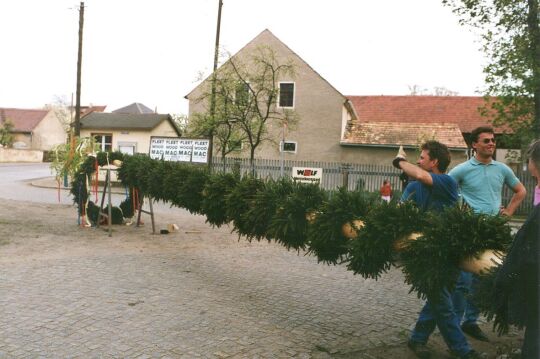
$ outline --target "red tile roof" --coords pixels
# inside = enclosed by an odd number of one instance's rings
[[[49,110],[29,109],[0,108],[0,123],[3,124],[8,118],[13,123],[14,127],[14,132],[31,132],[45,117],[48,114]]]
[[[81,106],[81,115],[80,113],[81,118],[93,112],[104,112],[106,105],[104,106]]]
[[[463,96],[346,96],[352,103],[361,123],[368,122],[426,123],[450,123],[457,124],[463,133],[469,133],[476,127],[490,124],[489,118],[480,115],[479,108],[486,104],[483,97]],[[497,133],[502,132],[502,129],[495,129]]]
[[[352,124],[341,143],[343,145],[364,145],[387,146],[397,146],[402,145],[410,147],[417,147],[427,140],[434,139],[445,144],[451,148],[466,149],[467,147],[459,127],[455,124],[417,123],[381,122],[366,122]]]

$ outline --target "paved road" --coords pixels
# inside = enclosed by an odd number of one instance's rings
[[[364,350],[383,345],[398,345],[404,347],[401,358],[411,357],[404,344],[407,331],[416,318],[421,303],[414,294],[409,294],[400,272],[394,269],[378,281],[366,280],[353,275],[343,267],[318,264],[313,257],[289,251],[274,243],[250,243],[230,233],[230,228],[212,228],[205,224],[203,217],[191,215],[180,209],[163,210],[157,217],[159,227],[173,221],[180,225],[181,231],[165,236],[151,235],[148,227],[140,228],[117,226],[111,239],[101,230],[75,226],[75,211],[72,206],[57,204],[55,189],[31,188],[27,180],[49,174],[46,165],[0,165],[0,197],[36,201],[30,208],[27,203],[5,200],[0,208],[0,358],[372,358]]]

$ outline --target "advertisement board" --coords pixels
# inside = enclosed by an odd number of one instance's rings
[[[150,147],[149,154],[151,159],[162,159],[166,161],[191,162],[194,163],[207,163],[208,159],[209,139],[196,139],[167,137],[156,137],[152,136],[150,140]]]
[[[322,179],[323,169],[321,168],[296,167],[295,167],[292,167],[292,177],[294,181],[306,183],[315,183],[320,184]]]

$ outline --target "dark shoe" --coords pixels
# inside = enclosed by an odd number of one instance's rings
[[[463,324],[461,327],[462,331],[473,338],[481,341],[488,342],[489,342],[489,338],[485,335],[477,324]]]
[[[416,355],[418,358],[423,359],[428,359],[431,357],[431,353],[425,344],[424,344],[410,340],[407,343],[408,348],[412,350]]]

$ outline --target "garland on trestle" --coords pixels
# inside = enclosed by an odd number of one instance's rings
[[[335,264],[341,261],[347,263],[347,268],[364,277],[377,279],[394,264],[399,264],[405,274],[405,280],[420,297],[432,296],[444,287],[454,288],[460,263],[470,257],[477,256],[486,249],[505,250],[511,240],[510,231],[505,218],[481,215],[459,208],[452,208],[441,214],[423,213],[410,203],[381,203],[377,194],[341,189],[333,193],[327,192],[311,184],[292,183],[285,180],[267,181],[248,176],[243,178],[230,174],[216,173],[210,174],[200,166],[152,160],[145,155],[125,156],[123,165],[119,171],[119,177],[126,186],[138,188],[143,193],[152,197],[206,216],[208,223],[218,227],[231,221],[234,231],[250,240],[261,239],[275,240],[289,249],[305,249],[317,256],[318,261]],[[343,224],[348,224],[353,235],[344,235]],[[416,232],[415,240],[407,242],[403,240]],[[313,214],[315,218],[311,225],[306,217]]]
[[[91,224],[85,223],[87,220],[94,224],[98,221],[99,213],[99,206],[89,199],[91,192],[90,184],[92,180],[92,175],[96,174],[96,166],[104,166],[109,164],[116,160],[122,161],[125,155],[120,152],[99,152],[94,156],[90,155],[80,165],[77,172],[73,175],[70,192],[72,194],[74,202],[77,204],[79,216],[83,219],[80,224]],[[119,208],[114,206],[111,209],[112,217],[111,219],[113,224],[118,224],[122,223],[125,215],[127,219],[132,216],[127,216],[131,213],[124,214],[120,207],[126,207],[126,204],[121,203]],[[126,198],[123,202],[131,202],[131,198]],[[108,205],[103,211],[108,214]],[[96,176],[96,181],[99,179]]]

